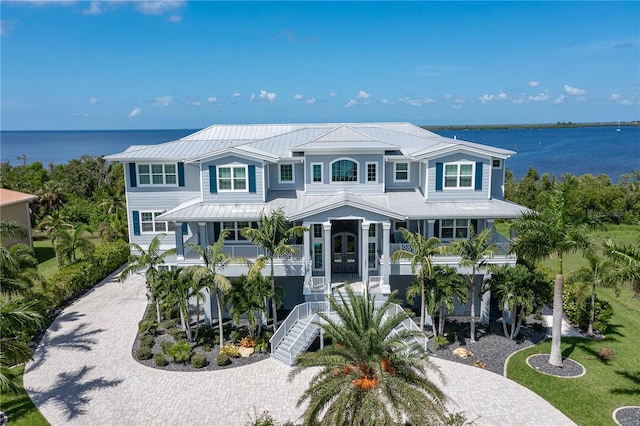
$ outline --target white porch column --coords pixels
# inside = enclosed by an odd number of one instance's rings
[[[427,233],[426,237],[429,238],[435,236],[435,220],[431,219],[428,219],[427,222],[428,224]]]
[[[495,220],[493,219],[486,219],[486,223],[487,227],[491,229],[493,233],[494,231],[495,233]]]
[[[332,264],[331,247],[331,222],[324,222],[323,225],[324,236],[323,251],[323,266],[325,277],[325,293],[330,295],[331,291],[331,268]]]
[[[199,228],[199,238],[200,246],[204,249],[208,246],[208,241],[206,231],[206,222],[198,222]]]
[[[384,285],[389,285],[390,267],[390,234],[391,222],[382,222],[383,232],[383,265],[381,265],[383,280]]]
[[[184,260],[184,248],[183,223],[181,222],[176,222],[175,225],[176,252],[177,260]]]
[[[480,302],[480,322],[485,325],[490,322],[490,311],[491,297],[491,293],[492,292],[488,291],[484,293]],[[488,279],[491,274],[487,270],[484,274],[483,279],[484,280]]]
[[[303,222],[303,226],[309,229],[309,231],[303,233],[303,255],[304,267],[305,281],[304,286],[311,286],[311,262],[312,256],[311,252],[310,237],[311,232],[313,232],[313,225],[307,222]]]
[[[368,284],[369,275],[368,268],[369,270],[368,257],[368,234],[370,223],[364,220],[363,220],[361,224],[361,251],[360,249],[361,257],[362,281],[364,286]]]

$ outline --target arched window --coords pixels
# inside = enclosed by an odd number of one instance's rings
[[[358,182],[358,164],[354,161],[346,159],[342,159],[336,161],[331,164],[331,182]]]

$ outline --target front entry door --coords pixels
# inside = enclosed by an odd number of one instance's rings
[[[341,232],[333,235],[332,244],[333,261],[332,264],[332,273],[336,274],[343,273],[358,273],[357,238],[355,234],[348,232]]]

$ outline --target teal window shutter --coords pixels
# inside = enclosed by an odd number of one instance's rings
[[[476,162],[475,181],[475,190],[477,191],[481,191],[482,189],[483,166],[483,162]]]
[[[135,163],[129,163],[130,186],[133,187],[137,187],[136,168],[136,167]]]
[[[182,231],[183,235],[189,234],[188,233],[188,224],[187,222],[183,222],[182,225]]]
[[[249,181],[249,192],[252,193],[256,193],[256,174],[255,165],[249,165],[248,167]]]
[[[184,187],[185,186],[184,167],[184,163],[182,162],[178,162],[177,167],[178,165],[178,183],[180,187]]]
[[[141,234],[140,229],[140,218],[139,211],[132,211],[133,217],[133,223],[134,235],[139,235]]]
[[[215,165],[211,165],[210,167],[209,165],[209,175],[210,193],[217,193],[217,184],[216,167]]]
[[[443,163],[436,163],[436,178],[435,187],[436,191],[442,191],[443,189]]]

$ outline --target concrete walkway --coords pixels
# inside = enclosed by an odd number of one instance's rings
[[[134,276],[121,284],[112,276],[70,306],[52,323],[35,352],[34,360],[25,369],[24,386],[36,406],[52,425],[147,425],[151,424],[244,426],[253,414],[268,410],[278,421],[297,420],[304,410],[296,407],[296,401],[306,387],[313,371],[306,371],[291,382],[286,381],[290,367],[270,359],[242,367],[219,371],[185,373],[160,371],[140,365],[132,357],[131,350],[146,304],[143,277]],[[445,393],[450,397],[449,409],[465,412],[469,420],[477,419],[477,425],[558,425],[573,424],[569,419],[534,393],[503,377],[480,369],[446,361],[434,359],[446,377]]]

